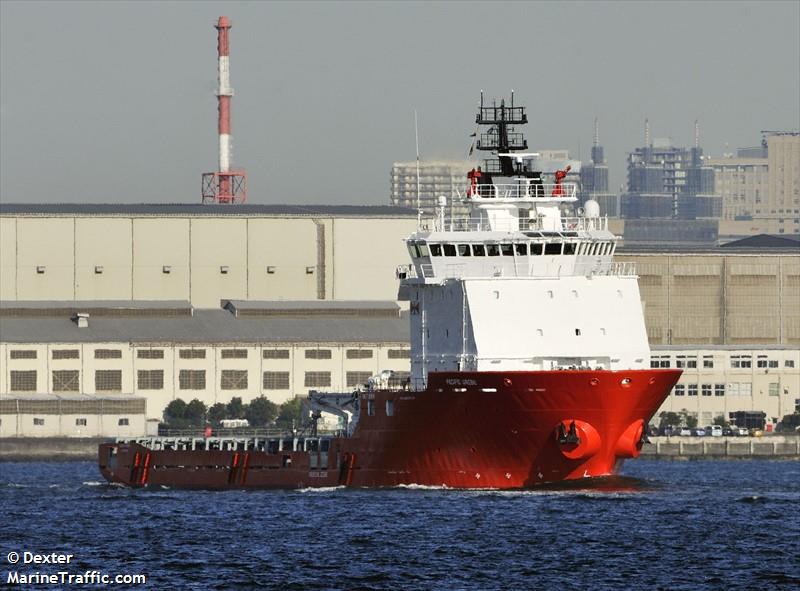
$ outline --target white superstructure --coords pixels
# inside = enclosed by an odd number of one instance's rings
[[[562,208],[576,201],[576,186],[568,183],[548,184],[513,176],[510,183],[478,185],[471,195],[459,196],[470,206],[471,216],[461,219],[447,218],[443,207],[431,227],[421,226],[407,241],[413,264],[397,270],[401,280],[400,299],[409,300],[411,316],[412,381],[424,383],[430,371],[510,371],[547,370],[572,367],[613,369],[649,367],[650,355],[634,265],[612,262],[617,240],[592,202],[574,218],[563,215]]]

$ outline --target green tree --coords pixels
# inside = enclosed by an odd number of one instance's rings
[[[714,425],[718,425],[722,427],[727,427],[729,426],[729,422],[725,420],[724,416],[723,415],[719,415],[714,418],[713,423]]]
[[[305,420],[302,402],[300,398],[296,397],[282,403],[279,408],[276,423],[277,426],[283,429],[290,429],[294,427],[299,428],[304,426]]]
[[[262,427],[272,423],[278,413],[278,406],[262,395],[252,400],[244,409],[244,414],[251,426],[258,427]]]
[[[195,398],[186,405],[185,414],[185,418],[188,423],[194,426],[201,426],[204,424],[207,407],[203,402]]]
[[[185,418],[187,405],[182,399],[178,398],[169,403],[164,412],[164,416],[165,422],[172,424],[172,423],[181,421]]]
[[[659,427],[662,429],[668,426],[673,427],[678,427],[681,423],[681,416],[677,413],[669,411],[662,411],[659,416],[660,420]]]
[[[207,420],[213,424],[211,425],[218,426],[220,421],[227,418],[227,405],[223,403],[216,403],[208,409],[207,416]]]
[[[233,397],[227,405],[227,419],[240,419],[245,418],[244,413],[245,409],[241,397]]]

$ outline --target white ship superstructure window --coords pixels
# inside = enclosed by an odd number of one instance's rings
[[[458,256],[465,257],[467,257],[471,255],[470,246],[469,244],[461,244],[457,245]]]
[[[574,255],[576,250],[576,246],[575,243],[565,243],[564,245],[564,249],[563,254],[566,255]]]
[[[527,243],[518,243],[514,245],[515,252],[517,256],[527,256],[528,254],[528,247]]]
[[[443,248],[444,256],[451,257],[457,256],[456,255],[456,249],[455,245],[451,244],[443,244],[442,246]]]
[[[543,244],[541,243],[532,243],[530,246],[530,255],[542,255],[543,253]]]
[[[430,249],[430,252],[432,256],[441,256],[442,254],[442,249],[440,244],[431,244],[429,245]]]
[[[473,244],[472,247],[472,252],[473,256],[486,256],[486,252],[485,245],[481,244]]]
[[[560,255],[562,251],[562,243],[547,243],[545,246],[545,250],[544,255]]]
[[[503,256],[513,256],[514,252],[513,245],[508,243],[504,243],[500,245],[501,252]]]
[[[500,256],[500,248],[498,244],[487,244],[486,246],[487,256]]]

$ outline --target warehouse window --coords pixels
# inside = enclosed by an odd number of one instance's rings
[[[685,385],[681,384],[676,384],[673,392],[675,396],[684,396],[685,394]]]
[[[348,349],[346,352],[347,359],[369,359],[373,358],[373,351],[370,349]]]
[[[725,394],[725,384],[715,384],[714,389],[714,395],[717,396],[724,396]]]
[[[79,358],[79,349],[58,349],[52,351],[52,360],[75,359]]]
[[[127,418],[120,418],[118,421],[118,426],[129,426],[129,419]]]
[[[410,349],[388,349],[388,359],[410,359]]]
[[[142,359],[164,359],[164,349],[141,349],[137,351],[137,358]]]
[[[752,355],[732,355],[731,358],[731,368],[752,368]]]
[[[37,350],[10,350],[10,359],[37,359]]]
[[[137,375],[137,387],[142,390],[162,390],[164,385],[164,370],[138,370]]]
[[[332,353],[330,349],[307,349],[305,352],[305,359],[332,359]]]
[[[55,370],[52,372],[53,386],[53,392],[75,392],[79,391],[79,370]]]
[[[76,426],[87,426],[87,419],[85,418],[76,418],[75,423]]]
[[[122,357],[122,352],[118,349],[96,349],[94,352],[95,359],[117,359]]]
[[[263,389],[272,390],[288,390],[290,387],[289,372],[263,372]]]
[[[678,355],[676,358],[676,368],[697,368],[697,360],[695,356],[690,356]]]
[[[688,396],[697,396],[698,394],[698,385],[696,384],[689,384],[688,387]]]
[[[36,391],[37,387],[37,370],[32,370],[26,371],[10,370],[10,387],[11,391]]]
[[[189,349],[180,349],[179,354],[180,359],[206,359],[206,349],[197,349],[191,348]]]
[[[774,382],[773,383],[769,383],[769,396],[779,396],[779,384]]]
[[[706,396],[708,397],[712,396],[712,385],[710,384],[702,384],[701,389],[702,396]]]
[[[306,387],[331,387],[331,372],[305,372],[304,385]]]
[[[670,356],[651,356],[651,361],[650,368],[670,368]]]
[[[263,349],[263,359],[289,359],[290,355],[288,354],[290,353],[289,349]]]
[[[371,376],[371,372],[346,372],[346,385],[348,388],[352,387],[356,387],[360,385],[366,384]]]
[[[222,370],[221,377],[221,389],[226,390],[245,390],[248,386],[248,374],[247,370]]]
[[[34,418],[33,421],[33,425],[36,426],[44,426],[45,422],[45,419],[43,418]]]
[[[121,386],[122,370],[97,370],[95,373],[95,389],[98,391],[121,391]]]
[[[222,359],[245,359],[248,357],[248,353],[247,349],[236,348],[232,349],[222,349],[221,354]]]
[[[184,390],[204,390],[206,387],[206,374],[205,370],[180,370],[179,375],[179,389]]]
[[[703,368],[710,369],[714,368],[714,363],[713,356],[703,356]]]
[[[793,368],[795,365],[794,360],[788,359],[786,360],[785,361],[785,367],[789,368]]]

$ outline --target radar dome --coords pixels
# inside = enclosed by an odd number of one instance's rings
[[[598,202],[592,199],[591,199],[584,202],[585,217],[591,218],[595,218],[600,217],[600,207]]]

